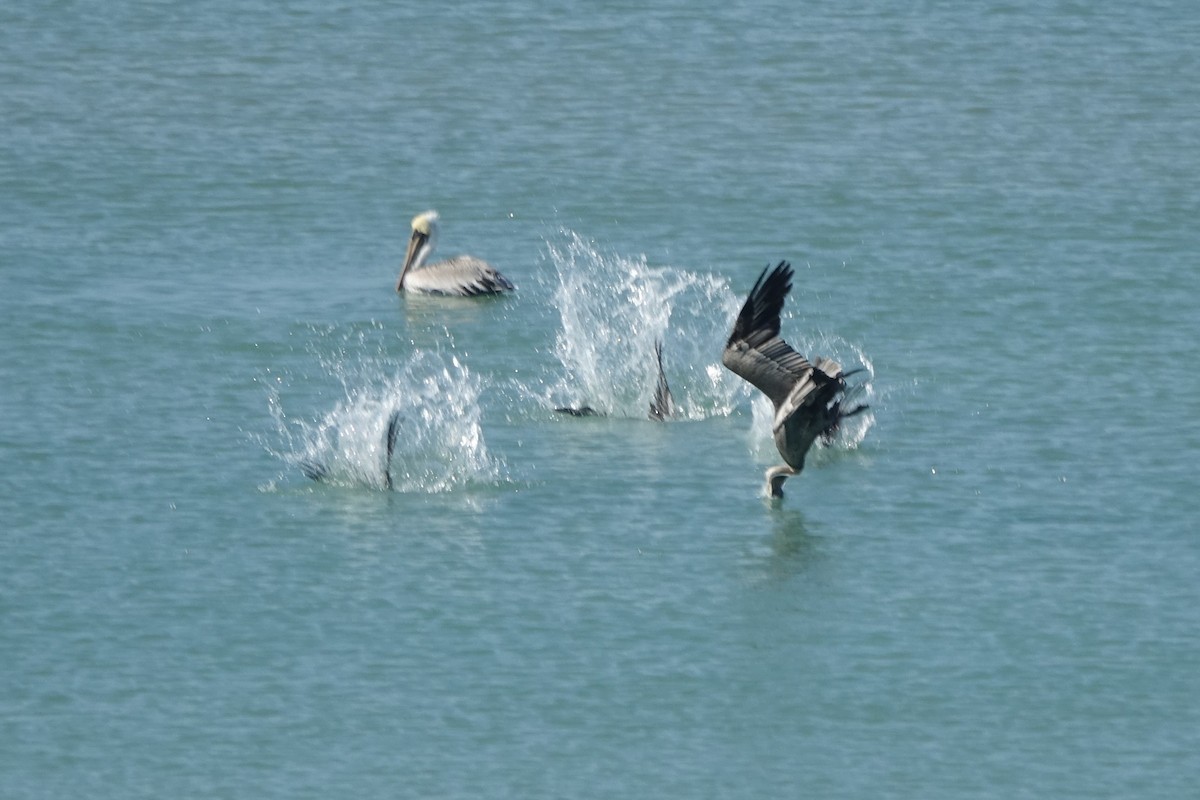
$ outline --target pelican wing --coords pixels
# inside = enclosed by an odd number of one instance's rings
[[[766,268],[752,289],[740,312],[723,353],[722,361],[725,366],[763,392],[773,403],[778,411],[788,400],[798,383],[811,378],[813,371],[811,363],[780,337],[780,315],[787,295],[791,288],[792,269],[786,261],[781,261],[774,269]]]
[[[473,256],[464,255],[427,265],[409,272],[403,282],[404,289],[431,294],[470,296],[501,293],[515,289],[511,281],[486,262]]]
[[[662,361],[662,346],[661,341],[655,341],[655,349],[657,368],[657,381],[654,395],[650,405],[650,419],[661,421],[670,417],[673,412],[673,400],[665,374]]]
[[[385,487],[389,489],[393,489],[393,482],[391,476],[390,470],[396,443],[399,432],[399,425],[401,417],[400,411],[396,410],[391,413],[389,417],[385,436],[386,446],[386,457],[384,467]]]

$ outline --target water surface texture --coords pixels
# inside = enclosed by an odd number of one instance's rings
[[[1181,798],[1200,782],[1199,379],[1193,367],[1200,333],[1200,17],[1189,3],[884,3],[833,10],[770,2],[532,3],[131,2],[7,3],[0,11],[0,790],[6,798],[615,798]],[[797,348],[862,368],[872,409],[811,458],[779,506],[763,500],[762,472],[776,461],[765,403],[720,365],[720,348],[758,271],[784,258],[797,268],[783,333]],[[484,256],[519,286],[513,297],[473,301],[397,296],[393,290],[412,215],[432,207],[443,217],[439,253]],[[647,420],[657,340],[679,413],[664,425]],[[592,405],[604,416],[572,418],[554,412],[562,406]],[[387,476],[385,429],[395,413],[399,431]]]

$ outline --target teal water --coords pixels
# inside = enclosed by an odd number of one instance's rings
[[[567,5],[250,3],[32,3],[0,8],[0,387],[0,794],[6,797],[1187,797],[1200,779],[1200,542],[1196,536],[1200,382],[1191,366],[1200,332],[1200,18],[1188,3],[880,3],[836,11],[769,2]],[[872,414],[812,460],[779,507],[761,498],[762,472],[773,460],[762,403],[719,366],[719,351],[740,301],[764,265],[786,257],[798,268],[783,331],[798,347],[869,367]],[[467,251],[491,260],[519,286],[515,297],[479,302],[399,297],[392,291],[412,215],[429,207],[442,212],[441,255]],[[682,416],[666,424],[646,422],[649,354],[658,337]],[[389,412],[403,412],[393,492],[383,489],[381,435]],[[598,405],[608,417],[564,420],[550,409],[566,402]],[[315,455],[332,465],[329,482],[310,483],[296,465]]]

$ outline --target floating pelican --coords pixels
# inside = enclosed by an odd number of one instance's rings
[[[801,472],[807,452],[818,437],[831,437],[842,420],[866,410],[864,403],[847,412],[842,410],[846,391],[846,375],[836,361],[820,357],[811,362],[791,348],[780,336],[780,314],[791,287],[792,269],[786,261],[782,261],[772,270],[766,267],[752,289],[738,316],[721,358],[725,366],[763,392],[773,403],[775,410],[773,425],[774,441],[786,464],[772,467],[765,472],[766,490],[770,497],[783,498],[782,486],[786,479]]]
[[[442,295],[470,296],[503,293],[514,289],[512,282],[483,260],[467,255],[460,255],[447,260],[426,265],[425,261],[435,248],[438,230],[438,213],[431,210],[417,215],[411,222],[412,234],[396,287],[397,292],[408,291]]]

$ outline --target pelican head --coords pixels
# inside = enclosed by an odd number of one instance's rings
[[[436,230],[439,217],[437,210],[428,210],[414,216],[411,222],[411,227],[414,232],[420,232],[427,236],[435,235]]]
[[[772,467],[765,472],[766,486],[766,493],[769,498],[776,499],[782,499],[784,495],[782,488],[784,483],[788,478],[799,474],[800,470],[787,465],[781,465]]]
[[[396,291],[401,291],[406,274],[411,270],[419,268],[436,247],[438,214],[435,210],[428,210],[417,215],[413,218],[411,224],[412,232],[401,271],[397,283]]]

